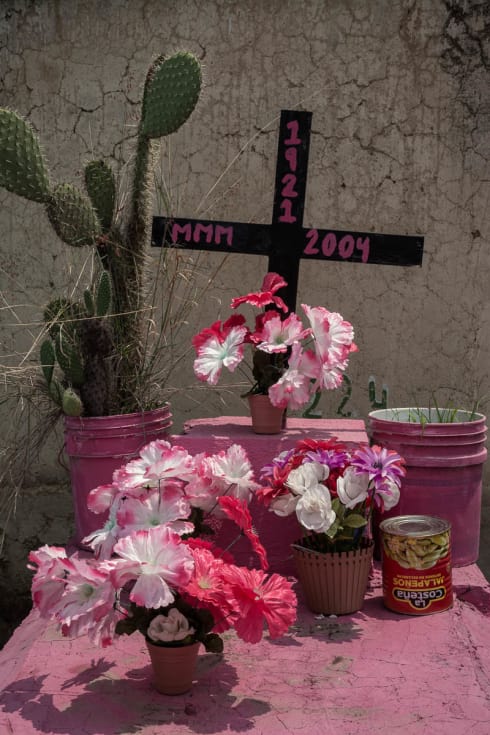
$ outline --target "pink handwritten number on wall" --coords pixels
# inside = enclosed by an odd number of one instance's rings
[[[318,230],[310,229],[306,234],[307,243],[304,249],[304,255],[309,255],[316,256],[321,253],[326,259],[332,257],[337,249],[341,259],[350,259],[356,250],[361,252],[361,261],[367,264],[369,257],[370,241],[369,237],[360,237],[354,238],[353,235],[347,234],[338,240],[334,232],[328,232],[318,244],[319,236]]]
[[[297,217],[292,214],[292,200],[298,196],[296,189],[297,178],[295,173],[297,166],[297,146],[301,144],[301,140],[298,136],[299,124],[298,120],[291,120],[286,126],[289,132],[289,137],[283,142],[287,147],[285,151],[285,157],[289,165],[290,172],[285,174],[281,180],[283,187],[281,191],[282,198],[280,204],[280,208],[283,213],[279,218],[279,221],[291,224],[297,221]]]

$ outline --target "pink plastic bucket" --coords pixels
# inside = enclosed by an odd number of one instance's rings
[[[113,471],[136,456],[141,448],[150,441],[165,438],[172,424],[170,409],[167,405],[151,411],[103,417],[65,417],[64,423],[65,433],[65,451],[69,458],[75,520],[75,544],[80,545],[83,538],[104,525],[108,516],[92,513],[87,507],[87,497],[89,492],[98,485],[111,483]]]
[[[452,423],[436,423],[438,415],[434,409],[410,409],[406,408],[375,411],[369,414],[368,432],[373,443],[395,450],[406,460],[407,472],[402,484],[400,502],[395,508],[375,518],[375,532],[380,521],[388,517],[403,515],[425,515],[443,518],[451,523],[452,535],[452,558],[454,566],[464,566],[477,562],[479,550],[483,465],[487,457],[485,416],[480,414],[457,410]],[[409,422],[410,415],[425,415],[431,422]]]

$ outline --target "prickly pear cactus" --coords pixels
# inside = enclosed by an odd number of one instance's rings
[[[88,245],[93,245],[97,237],[103,233],[96,213],[89,199],[74,187],[69,184],[60,184],[54,188],[48,199],[46,207],[49,220],[59,238],[66,244],[76,247]]]
[[[47,216],[55,232],[64,243],[74,247],[93,246],[102,272],[95,285],[85,291],[82,303],[72,304],[64,299],[56,299],[44,310],[48,337],[41,347],[41,366],[51,398],[69,415],[100,415],[132,412],[152,401],[153,396],[144,394],[141,376],[147,373],[145,354],[148,312],[144,307],[147,288],[146,249],[149,242],[153,184],[153,162],[158,140],[177,130],[188,118],[197,104],[202,83],[200,63],[192,54],[181,52],[169,58],[158,57],[150,67],[145,81],[127,213],[121,213],[121,225],[116,218],[116,183],[110,167],[101,159],[87,163],[84,173],[85,193],[70,184],[50,183],[50,175],[36,134],[31,125],[13,111],[0,108],[0,185],[18,195],[45,205]]]
[[[103,160],[89,162],[85,168],[85,184],[89,197],[97,215],[104,233],[110,229],[113,221],[116,198],[116,185],[114,175],[111,169]]]
[[[149,138],[159,138],[170,134],[180,128],[192,112],[198,100],[201,84],[201,72],[199,63],[195,57],[190,54],[181,52],[166,60],[162,57],[155,63],[145,93],[141,133]]]
[[[107,415],[113,406],[114,398],[114,367],[113,363],[114,343],[111,326],[112,288],[110,274],[102,270],[94,293],[86,289],[83,304],[60,299],[50,302],[44,311],[49,337],[43,341],[40,351],[41,366],[50,396],[67,415]]]
[[[18,195],[37,202],[46,202],[50,193],[48,173],[38,140],[31,126],[12,110],[0,109],[0,185]]]

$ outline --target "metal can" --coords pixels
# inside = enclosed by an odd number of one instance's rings
[[[418,515],[407,515],[389,518],[380,523],[382,546],[383,597],[385,606],[391,610],[401,614],[422,615],[443,611],[452,607],[453,601],[451,563],[451,527],[449,522],[440,518]]]

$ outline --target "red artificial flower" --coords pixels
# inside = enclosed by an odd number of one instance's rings
[[[265,275],[260,292],[251,292],[245,296],[233,298],[230,307],[234,309],[244,303],[248,303],[257,307],[262,308],[270,304],[274,304],[279,309],[286,313],[288,312],[288,308],[284,301],[279,297],[275,295],[275,292],[288,285],[286,281],[276,273],[271,272]]]
[[[236,326],[242,326],[246,321],[244,316],[239,314],[234,314],[223,323],[219,320],[215,322],[209,327],[205,328],[199,333],[192,338],[192,342],[197,354],[200,348],[212,337],[216,338],[220,342],[222,343],[232,328]]]
[[[267,570],[269,565],[267,559],[266,551],[253,528],[251,514],[244,502],[232,496],[222,496],[218,498],[218,503],[227,516],[236,523],[243,532],[250,542],[254,551],[259,557],[262,569]]]
[[[295,621],[297,601],[296,596],[289,581],[277,574],[273,574],[269,577],[259,570],[231,566],[223,570],[223,576],[236,603],[235,608],[239,615],[238,619],[234,621],[235,630],[240,638],[249,643],[257,643],[262,639],[264,622],[268,625],[271,638],[276,638],[286,633],[289,627]]]

